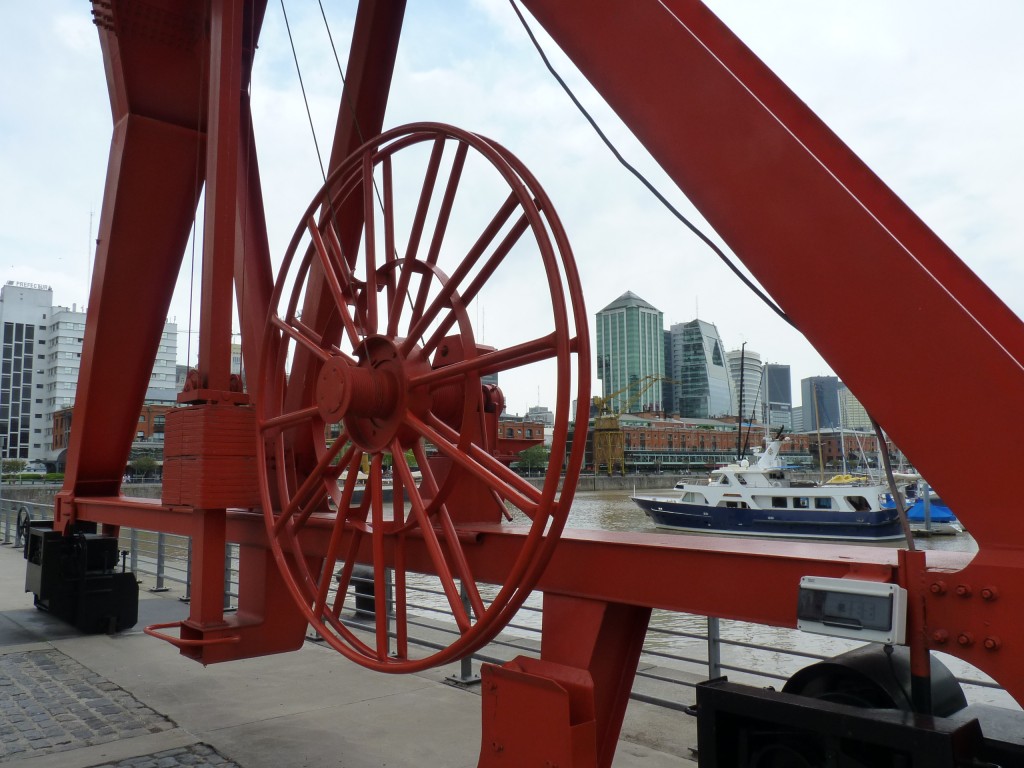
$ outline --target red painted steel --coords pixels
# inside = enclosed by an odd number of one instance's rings
[[[964,480],[957,456],[992,451],[992,435],[971,430],[971,407],[978,402],[1015,403],[1024,382],[1024,338],[1018,318],[740,42],[697,0],[523,0],[532,12],[871,412],[961,516],[980,546],[976,557],[933,552],[908,558],[891,550],[705,538],[566,532],[557,548],[558,518],[541,546],[536,531],[507,528],[475,513],[469,500],[438,517],[440,537],[422,514],[419,527],[387,523],[379,492],[352,514],[350,483],[338,497],[315,488],[335,479],[319,426],[341,421],[369,456],[372,483],[380,491],[382,448],[401,453],[408,432],[447,442],[461,471],[534,499],[487,457],[491,431],[478,428],[477,396],[480,350],[468,331],[454,361],[401,362],[392,381],[375,370],[402,344],[392,331],[362,353],[339,362],[332,347],[342,335],[373,336],[372,307],[403,292],[389,274],[394,234],[385,230],[383,255],[361,278],[368,291],[342,280],[370,238],[373,192],[366,182],[337,209],[310,209],[308,230],[328,239],[304,253],[317,255],[300,308],[307,338],[288,386],[270,374],[250,385],[271,408],[258,416],[266,479],[263,501],[271,538],[260,513],[224,508],[237,504],[202,481],[193,492],[171,471],[166,503],[118,497],[120,481],[200,192],[207,185],[199,372],[186,401],[231,409],[244,399],[225,364],[230,343],[232,285],[238,302],[246,371],[284,371],[281,346],[259,342],[272,305],[273,284],[247,90],[266,0],[94,0],[93,7],[104,55],[114,127],[65,486],[56,503],[58,529],[75,519],[194,535],[193,616],[180,628],[182,652],[205,663],[287,650],[301,644],[309,606],[324,583],[322,563],[339,557],[410,571],[465,575],[519,592],[493,614],[487,633],[501,627],[534,581],[547,599],[542,658],[484,672],[497,690],[486,694],[481,764],[516,764],[511,755],[537,756],[562,765],[609,764],[649,610],[653,607],[792,627],[800,575],[853,576],[901,583],[912,597],[908,631],[918,670],[926,650],[945,650],[978,666],[1024,702],[1022,544],[1024,517],[994,513],[1005,506],[1000,490]],[[360,1],[328,172],[345,168],[354,151],[382,129],[405,3]],[[237,484],[249,455],[229,454],[230,429],[196,409],[199,432],[196,477],[205,478],[218,462]],[[853,340],[832,323],[832,299],[815,288],[838,272],[864,300],[888,307],[885,316],[866,316]],[[893,326],[926,356],[948,360],[942,388],[921,388],[905,377],[883,375],[886,361],[902,359]],[[426,429],[413,389],[393,381],[434,385],[446,376],[463,383],[435,397],[455,405]],[[241,544],[239,612],[222,614],[224,541]],[[380,624],[361,662],[385,669],[388,641]],[[394,417],[388,443],[376,440],[366,419]],[[427,508],[446,491],[440,474],[422,498]],[[292,324],[298,312],[275,309],[270,327]],[[310,408],[305,430],[288,430],[284,423]],[[570,501],[578,466],[569,466],[562,506]],[[357,451],[338,450],[334,457],[354,471]],[[366,152],[351,163],[362,173],[376,161]],[[578,323],[585,316],[580,295],[568,299]],[[889,302],[890,284],[914,301]],[[950,430],[958,434],[958,455],[946,450]],[[866,332],[875,342],[868,361],[860,337]],[[1012,423],[1001,452],[1014,453]],[[546,484],[539,505],[552,503],[555,491]],[[509,351],[524,361],[539,350]],[[414,270],[434,268],[428,256]],[[382,399],[365,397],[373,385]]]
[[[547,561],[565,520],[586,444],[579,440],[567,456],[563,480],[559,464],[551,463],[542,488],[535,488],[492,457],[501,397],[480,380],[487,373],[515,371],[541,360],[552,360],[557,388],[552,453],[566,456],[570,411],[575,401],[581,423],[589,403],[589,347],[582,292],[565,235],[543,190],[516,158],[494,142],[450,126],[422,124],[393,129],[366,143],[334,171],[307,210],[285,256],[269,316],[258,400],[260,465],[276,469],[264,475],[263,503],[272,546],[296,601],[325,641],[350,658],[381,671],[425,669],[464,654],[491,640],[523,602]],[[461,635],[439,652],[413,658],[406,643],[392,650],[386,632],[393,620],[380,612],[375,643],[365,643],[340,620],[340,605],[352,586],[355,549],[367,537],[376,574],[382,577],[385,546],[395,550],[397,633],[405,637],[405,542],[421,536]],[[487,282],[501,273],[534,274],[548,281],[549,305],[533,307],[541,331],[501,350],[477,344],[469,308]],[[467,523],[497,523],[509,504],[533,522],[495,597],[482,598],[456,529]],[[473,172],[479,199],[481,175],[493,182],[495,213],[473,217],[480,233],[463,257],[456,246],[441,247],[448,230],[458,228],[456,198],[463,175]],[[326,561],[308,562],[304,531],[325,518],[332,524]],[[339,234],[345,210],[355,201],[361,208],[360,252],[350,255]],[[385,452],[394,463],[394,503],[384,510],[381,464]],[[369,460],[369,476],[360,501],[353,501],[358,468]],[[293,447],[311,445],[318,461],[309,471]],[[404,218],[395,213],[400,184],[412,190]],[[423,477],[416,481],[404,453],[413,453]],[[310,306],[310,295],[324,297],[321,305]],[[329,213],[318,223],[314,217],[317,210]],[[427,441],[438,456],[425,455]],[[327,599],[337,583],[338,598]]]

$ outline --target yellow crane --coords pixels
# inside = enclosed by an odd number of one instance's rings
[[[654,373],[635,380],[606,396],[592,398],[592,403],[596,410],[593,429],[593,451],[595,472],[600,472],[603,465],[610,476],[616,473],[625,474],[624,436],[621,428],[620,417],[623,413],[628,413],[635,404],[654,384],[663,381],[672,382],[665,377]],[[617,397],[628,391],[633,392],[616,412],[612,410]]]

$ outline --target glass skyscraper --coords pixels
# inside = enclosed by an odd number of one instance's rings
[[[668,374],[675,382],[676,406],[675,411],[686,418],[713,418],[735,414],[735,400],[732,381],[722,343],[715,325],[699,319],[671,326],[673,368]]]
[[[820,429],[840,429],[839,379],[834,376],[819,376],[806,378],[801,381],[801,396],[804,420],[803,431],[808,432]]]
[[[632,292],[627,292],[596,314],[596,338],[597,376],[601,380],[603,397],[610,398],[609,409],[612,413],[629,411],[662,410],[662,392],[661,379],[665,374],[663,313]]]
[[[763,400],[765,408],[765,423],[775,427],[783,427],[785,431],[790,432],[796,429],[794,422],[792,392],[791,370],[789,365],[767,363],[764,367],[763,384],[764,382]]]

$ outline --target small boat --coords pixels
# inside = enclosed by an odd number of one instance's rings
[[[783,440],[767,438],[764,452],[755,450],[756,462],[752,465],[746,460],[713,470],[706,484],[682,482],[675,485],[675,496],[635,495],[631,497],[657,527],[681,531],[750,536],[877,542],[904,539],[904,534],[897,509],[882,506],[888,490],[886,486],[851,477],[848,482],[819,484],[791,479],[779,455]]]
[[[916,535],[925,536],[941,536],[962,534],[964,529],[950,509],[919,475],[897,476],[897,481],[904,479],[911,480],[903,488],[903,494],[906,501],[908,523],[912,532]],[[888,507],[894,506],[891,496],[887,496],[882,505]]]

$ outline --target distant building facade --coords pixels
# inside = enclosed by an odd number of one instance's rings
[[[763,422],[774,427],[781,427],[787,432],[802,431],[802,424],[799,430],[795,424],[793,410],[791,370],[789,365],[766,363],[763,370],[762,400],[764,411]]]
[[[834,429],[840,427],[839,389],[840,383],[838,378],[834,376],[818,376],[806,378],[801,381],[801,402],[803,410],[803,431],[808,432],[820,429]]]
[[[726,358],[736,397],[736,407],[742,420],[759,422],[763,421],[762,390],[763,365],[759,353],[745,348],[727,352]]]
[[[667,375],[677,383],[675,387],[676,401],[671,411],[685,418],[713,418],[735,414],[735,398],[724,349],[716,325],[697,319],[686,323],[675,324],[670,327],[673,366]]]
[[[866,410],[844,383],[840,383],[838,394],[842,428],[848,430],[869,431],[873,429],[870,417]]]
[[[662,409],[662,379],[665,374],[663,313],[635,294],[628,291],[596,314],[596,341],[597,375],[602,383],[602,395],[609,400],[609,411],[617,413],[627,409],[641,411]]]
[[[52,304],[52,289],[48,286],[17,282],[9,282],[0,288],[0,327],[2,331],[2,351],[0,355],[0,453],[3,457],[28,461],[42,459],[47,449],[44,413],[46,351],[46,336]]]
[[[0,448],[6,448],[6,457],[56,464],[66,447],[71,428],[71,412],[77,389],[85,332],[86,312],[74,305],[70,308],[53,305],[52,289],[48,286],[10,282],[0,288],[0,326],[3,334],[2,369],[0,376]],[[145,399],[148,404],[174,404],[179,390],[176,379],[177,329],[175,323],[166,323],[161,336]]]
[[[703,419],[673,418],[631,413],[620,418],[624,449],[624,470],[628,473],[701,473],[736,460],[738,443],[745,442],[747,459],[754,459],[753,449],[764,446],[766,426],[753,424],[748,434],[746,424],[738,438],[738,422]],[[781,448],[784,463],[799,467],[810,467],[816,460],[811,451],[811,436],[796,434],[787,437]],[[580,431],[573,430],[570,434],[568,452],[577,436],[586,438],[587,444],[584,463],[585,471],[610,472],[609,468],[597,463],[594,448],[594,430]]]

